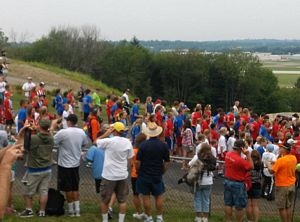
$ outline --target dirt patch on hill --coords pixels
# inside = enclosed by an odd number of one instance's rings
[[[39,82],[45,82],[47,90],[51,90],[59,88],[59,89],[66,90],[71,88],[75,90],[76,90],[80,87],[80,83],[77,82],[64,77],[58,74],[42,69],[31,66],[27,64],[21,63],[12,63],[9,68],[9,72],[7,78],[7,80],[10,84],[15,85],[22,85],[27,81],[27,77],[30,76],[33,78],[33,83],[34,81],[37,85]]]

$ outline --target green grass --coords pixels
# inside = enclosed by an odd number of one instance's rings
[[[101,221],[101,217],[98,206],[94,204],[95,205],[87,204],[81,204],[81,218],[70,218],[66,216],[56,217],[50,217],[40,218],[36,217],[28,218],[20,218],[17,216],[6,216],[5,221],[8,222],[23,221],[38,222],[42,221],[53,222],[62,222],[60,221],[69,222],[86,221],[90,222],[97,221]],[[164,214],[164,220],[167,222],[189,222],[194,221],[194,214],[192,209],[183,209],[178,206],[178,209],[165,209]],[[213,213],[208,221],[214,221],[218,222],[225,221],[223,212],[218,211]],[[280,221],[277,214],[275,215],[265,216],[261,216],[259,222],[278,222]],[[137,222],[140,220],[133,219],[131,215],[134,213],[134,208],[129,207],[126,212],[126,221],[133,222]],[[21,211],[23,206],[20,200],[16,206],[17,210]],[[111,222],[117,221],[117,206],[115,209],[114,218]],[[37,204],[35,201],[35,209],[37,209]],[[298,217],[296,221],[300,221]]]
[[[267,61],[263,62],[263,66],[272,70],[273,71],[300,71],[300,60],[294,60],[290,61]],[[275,74],[275,75],[278,79],[279,86],[282,87],[294,87],[295,84],[297,80],[300,76],[300,74],[286,74],[282,73],[284,74]]]
[[[280,87],[294,87],[294,86],[297,81],[297,80],[300,76],[300,73],[299,75],[297,74],[273,74],[277,77],[278,81]]]
[[[37,62],[25,62],[17,60],[12,61],[17,64],[27,64],[37,68],[39,68],[64,76],[69,79],[75,81],[79,82],[90,87],[95,88],[99,88],[105,96],[109,94],[122,95],[122,93],[118,90],[108,86],[100,81],[98,80],[93,79],[89,74],[79,73],[81,72],[75,72],[64,69],[58,67],[45,64]]]

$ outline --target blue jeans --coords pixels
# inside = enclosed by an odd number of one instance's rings
[[[196,191],[194,194],[194,206],[195,212],[208,213],[209,213],[210,209],[209,210],[210,203],[210,199],[211,189],[212,185],[199,185],[201,186],[197,187]]]
[[[224,201],[226,206],[234,207],[238,209],[242,209],[246,207],[247,203],[247,194],[246,187],[244,182],[239,182],[226,179],[224,181]]]

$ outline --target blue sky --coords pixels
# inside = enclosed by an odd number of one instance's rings
[[[300,30],[298,24],[300,20],[300,0],[294,0],[22,0],[10,0],[2,3],[0,28],[9,36],[13,33],[17,33],[17,40],[23,38],[27,40],[34,40],[48,33],[51,27],[62,26],[71,26],[94,25],[100,29],[102,38],[109,40],[131,39],[134,35],[143,40],[188,40],[203,41],[216,40],[269,38],[280,39],[300,39]]]

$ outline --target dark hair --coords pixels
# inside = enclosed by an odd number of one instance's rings
[[[69,121],[74,125],[76,125],[78,121],[78,119],[76,115],[74,114],[70,114],[67,118],[66,120]]]
[[[55,94],[56,95],[60,93],[62,91],[60,89],[56,89]]]
[[[20,103],[20,107],[21,106],[29,101],[26,99],[21,99],[19,105]]]
[[[147,139],[147,136],[143,133],[141,133],[136,136],[135,141],[136,147],[138,147],[139,149],[140,144]]]
[[[86,89],[85,92],[85,94],[88,94],[92,91],[90,89]]]
[[[183,126],[184,130],[188,128],[191,128],[191,123],[189,119],[185,120],[185,121]]]
[[[253,161],[254,166],[254,170],[255,168],[256,170],[261,169],[262,164],[261,157],[260,153],[256,150],[253,150],[251,153],[251,157]]]

